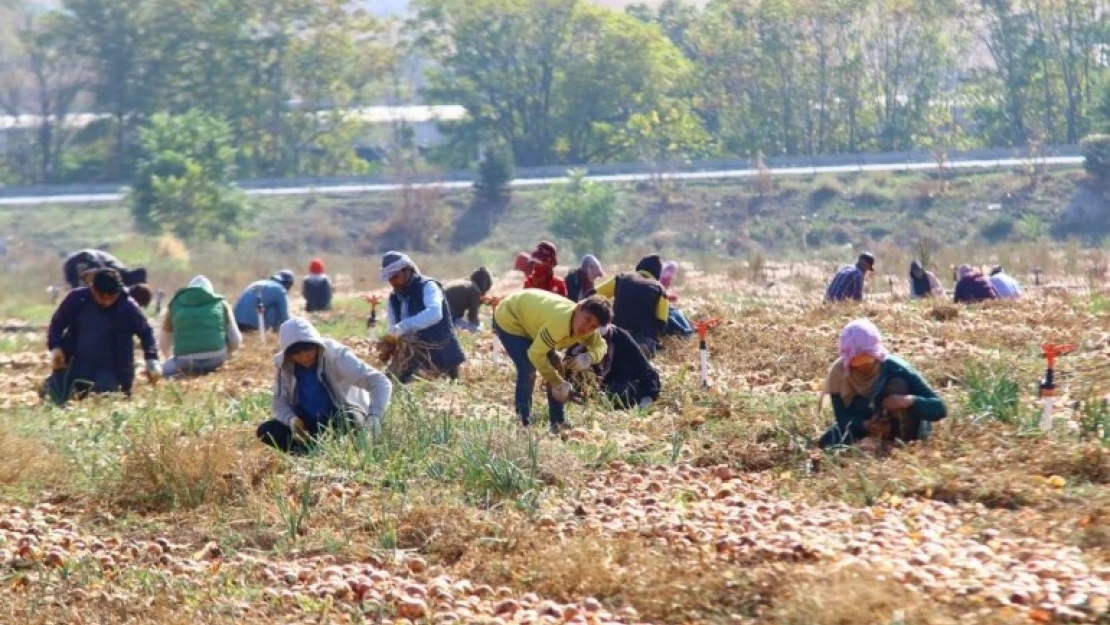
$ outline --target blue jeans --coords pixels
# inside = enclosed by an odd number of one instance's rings
[[[222,356],[211,357],[199,359],[179,358],[174,357],[169,359],[162,364],[163,377],[169,378],[178,374],[191,375],[197,375],[210,373],[216,370],[224,364],[226,357]]]
[[[532,393],[535,383],[536,371],[528,357],[528,351],[532,344],[532,340],[505,332],[494,322],[493,329],[509,357],[515,366],[517,371],[515,394],[515,405],[516,411],[525,427],[530,424]],[[555,424],[562,424],[565,420],[565,404],[555,401],[549,388],[547,394],[550,423]]]
[[[678,336],[687,337],[694,334],[695,330],[682,312],[678,309],[672,306],[669,310],[668,319],[664,334],[670,336]]]

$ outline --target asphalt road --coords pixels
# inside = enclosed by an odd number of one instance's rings
[[[324,186],[282,187],[246,189],[244,193],[254,196],[265,196],[327,194],[362,194],[400,191],[405,185],[391,183],[387,184],[355,184]],[[775,176],[788,176],[867,172],[928,170],[937,168],[933,160],[910,163],[773,168],[766,171]],[[66,204],[86,204],[120,202],[124,197],[124,193],[98,193],[65,195],[0,197],[0,206],[24,206]],[[713,180],[747,178],[761,173],[756,169],[727,170],[671,173],[666,178],[676,180]],[[1012,158],[985,160],[955,160],[947,164],[948,169],[993,169],[1023,166],[1029,163],[1029,159]],[[647,172],[640,173],[586,176],[591,180],[610,183],[624,183],[650,181],[654,175]],[[513,188],[544,186],[567,181],[565,177],[515,179],[510,183]],[[1059,156],[1036,159],[1039,164],[1050,166],[1082,165],[1083,156]],[[443,189],[467,189],[473,185],[469,180],[411,185],[415,188],[432,187]]]

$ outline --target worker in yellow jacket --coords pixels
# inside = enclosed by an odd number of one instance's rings
[[[612,322],[612,307],[603,297],[593,296],[577,303],[551,292],[534,289],[527,289],[513,294],[501,301],[494,316],[493,329],[517,370],[515,407],[524,427],[530,424],[532,392],[537,371],[549,385],[548,398],[550,429],[553,434],[566,427],[564,405],[573,389],[548,360],[548,354],[553,351],[562,351],[578,344],[585,346],[587,351],[571,361],[569,366],[575,371],[584,371],[602,361],[608,346],[597,330]]]

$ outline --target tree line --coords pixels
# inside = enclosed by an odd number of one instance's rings
[[[3,134],[0,182],[14,184],[86,181],[132,181],[143,166],[204,177],[213,168],[224,178],[357,174],[384,167],[472,167],[481,154],[495,154],[519,166],[639,161],[660,165],[691,159],[927,149],[938,153],[967,148],[1069,144],[1110,127],[1108,4],[1097,0],[712,0],[702,8],[676,0],[612,10],[578,0],[415,0],[406,20],[375,19],[350,0],[65,0],[55,10],[36,9],[31,0],[0,0],[0,113],[39,115],[47,121],[31,129]],[[404,127],[370,128],[348,112],[356,106],[418,102],[464,105],[468,118],[445,126],[446,143],[420,150]],[[358,157],[355,145],[386,145],[387,165]],[[78,130],[64,121],[88,111],[105,117]],[[170,128],[200,127],[185,137]]]

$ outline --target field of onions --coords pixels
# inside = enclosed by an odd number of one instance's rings
[[[823,306],[805,269],[774,267],[756,284],[741,275],[686,273],[678,303],[695,319],[721,319],[709,335],[711,386],[699,383],[697,342],[668,342],[656,361],[664,380],[664,397],[647,411],[613,412],[597,401],[567,410],[573,428],[559,437],[517,427],[511,411],[513,372],[488,331],[463,337],[470,356],[460,382],[419,381],[397,392],[380,437],[356,436],[327,440],[308,458],[284,458],[256,442],[253,427],[268,418],[274,344],[260,345],[255,336],[225,369],[213,375],[151,386],[139,381],[133,399],[97,398],[62,410],[41,405],[35,389],[49,368],[41,335],[27,334],[0,356],[0,623],[782,623],[787,624],[1110,623],[1110,326],[1106,296],[1064,288],[1032,289],[1024,301],[971,308],[904,300],[881,283],[865,305]],[[820,392],[843,324],[863,315],[880,326],[891,350],[916,366],[948,401],[949,413],[930,441],[875,455],[852,450],[824,453],[812,445],[833,417]],[[373,363],[364,303],[355,297],[315,320],[325,334],[347,342]],[[1050,429],[1044,430],[1037,386],[1044,369],[1040,344],[1076,344],[1057,364],[1060,391]],[[502,279],[494,293],[508,292],[514,284]]]

